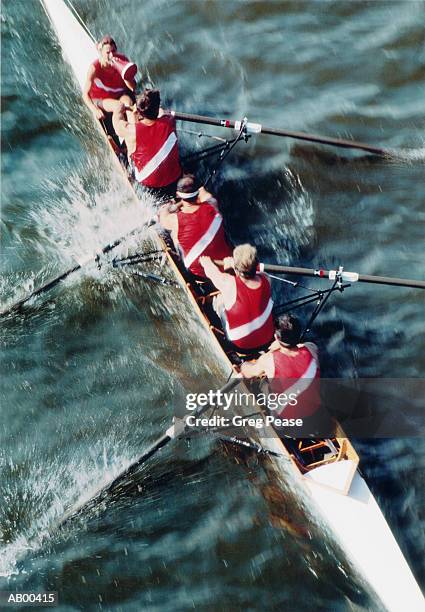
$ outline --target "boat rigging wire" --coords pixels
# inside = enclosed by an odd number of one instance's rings
[[[177,288],[181,288],[180,284],[176,282],[156,274],[148,272],[143,272],[139,270],[132,270],[131,273],[132,275],[137,276],[146,280],[150,280],[168,286]]]
[[[228,141],[224,138],[218,136],[207,134],[203,132],[185,129],[181,128],[178,133],[182,133],[194,135],[198,137],[199,138],[203,137],[218,141],[224,143]]]
[[[278,316],[281,314],[285,313],[313,302],[317,302],[317,300],[321,300],[328,293],[336,290],[340,291],[339,287],[332,288],[325,290],[312,290],[313,294],[309,296],[306,295],[292,300],[287,301],[279,305],[275,306],[273,310],[274,316]],[[350,284],[342,284],[342,290],[351,286]]]
[[[161,259],[166,252],[164,249],[159,249],[141,253],[137,253],[120,259],[115,257],[112,261],[112,265],[115,267],[120,267],[120,266],[136,264],[158,259]]]
[[[213,179],[223,161],[229,154],[236,145],[236,144],[242,140],[247,142],[249,137],[246,130],[247,120],[246,117],[240,122],[239,132],[237,136],[232,140],[227,142],[220,153],[218,161],[214,167],[213,167],[204,183],[204,187],[207,187],[208,183]]]
[[[343,292],[345,287],[349,286],[351,285],[343,285],[341,281],[342,275],[342,269],[341,269],[338,276],[336,277],[332,287],[325,292],[320,292],[318,301],[310,317],[310,318],[300,336],[299,343],[303,342],[305,336],[309,333],[314,322],[321,312],[325,306],[331,294],[332,293],[337,290]]]

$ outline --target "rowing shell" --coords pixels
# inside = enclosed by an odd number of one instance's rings
[[[342,437],[316,442],[316,448],[311,449],[312,443],[306,442],[300,452],[316,459],[302,463],[291,453],[287,442],[282,441],[270,425],[256,431],[256,439],[264,449],[285,457],[287,461],[271,456],[267,459],[279,477],[288,479],[287,465],[290,465],[291,474],[301,490],[309,497],[311,510],[315,516],[320,513],[330,527],[352,563],[369,583],[388,610],[393,611],[425,612],[425,600],[403,555],[376,501],[358,470],[359,458],[349,439]],[[79,84],[83,88],[90,63],[98,57],[95,42],[81,20],[62,0],[41,0],[59,40],[64,57],[68,61]],[[202,324],[208,332],[211,342],[223,365],[230,370],[232,363],[232,354],[228,349],[223,333],[211,320],[204,300],[200,300],[198,292],[188,279],[177,255],[159,233],[155,238],[166,252],[168,263],[178,281],[185,290],[190,304]]]

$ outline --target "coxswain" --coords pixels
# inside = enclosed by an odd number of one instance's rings
[[[116,133],[126,141],[127,150],[131,160],[136,181],[157,195],[164,195],[175,196],[176,184],[182,173],[180,164],[175,122],[174,116],[160,108],[160,92],[156,89],[145,89],[143,93],[137,97],[136,106],[134,112],[135,122],[131,123],[126,118],[124,104],[114,112],[113,123]]]
[[[163,228],[170,231],[175,245],[179,248],[186,268],[195,276],[204,279],[206,278],[204,269],[199,262],[199,258],[206,255],[217,260],[222,260],[232,255],[232,248],[227,242],[224,228],[223,219],[218,209],[217,200],[203,187],[198,184],[194,175],[189,174],[182,177],[177,183],[176,202],[172,204],[164,204],[159,211],[159,220]]]
[[[124,66],[123,73],[126,77],[125,67],[130,65],[137,69],[134,64],[130,62],[125,55],[117,53],[117,46],[112,36],[106,35],[99,42],[97,46],[99,58],[92,63],[89,68],[83,94],[84,101],[96,118],[100,120],[105,119],[105,113],[111,113],[118,109],[122,104],[129,108],[133,105],[136,86],[134,77],[125,79],[121,75],[118,63]],[[135,71],[127,71],[134,75]]]
[[[240,352],[249,353],[267,348],[273,339],[274,329],[272,314],[273,304],[270,283],[266,275],[257,272],[258,262],[256,247],[248,244],[244,244],[236,247],[233,252],[233,256],[224,260],[225,271],[231,269],[235,273],[222,272],[209,256],[200,257],[200,263],[203,267],[206,275],[220,292],[214,303],[214,308],[222,320],[227,337]]]
[[[317,346],[312,343],[299,343],[301,328],[298,319],[292,315],[284,314],[276,322],[275,340],[270,346],[268,351],[260,356],[256,361],[247,361],[242,364],[240,370],[244,378],[268,377],[269,387],[271,393],[285,394],[288,398],[292,393],[297,397],[294,401],[290,400],[276,416],[283,416],[287,418],[311,417],[318,409],[320,405],[320,391],[319,387],[320,371]]]

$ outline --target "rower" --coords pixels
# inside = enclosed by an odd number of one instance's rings
[[[129,122],[125,115],[125,108],[123,104],[113,113],[113,123],[116,133],[126,141],[128,153],[130,156],[136,181],[148,190],[160,196],[175,196],[177,181],[182,173],[180,162],[174,116],[160,108],[160,92],[156,89],[146,89],[137,99],[134,114],[134,123]]]
[[[313,343],[298,343],[301,333],[300,323],[296,317],[284,314],[278,319],[275,334],[275,339],[267,352],[261,355],[257,361],[244,362],[241,366],[240,371],[245,378],[250,378],[266,376],[269,382],[269,387],[271,392],[280,394],[285,393],[287,397],[292,393],[296,393],[296,403],[292,402],[287,404],[276,416],[282,415],[286,418],[310,417],[317,411],[320,405],[320,391],[319,386],[320,372],[317,346]]]
[[[199,262],[199,258],[206,255],[214,259],[221,260],[232,255],[232,250],[226,239],[223,223],[223,219],[218,209],[217,200],[203,187],[198,184],[194,175],[189,174],[182,177],[177,184],[177,202],[173,204],[164,204],[159,211],[159,220],[163,228],[170,231],[175,245],[180,249],[185,266],[193,275],[205,280],[206,276],[203,268]]]
[[[270,282],[265,274],[257,273],[258,260],[256,248],[249,244],[244,244],[234,248],[233,257],[226,258],[223,263],[225,269],[232,269],[233,274],[222,272],[209,256],[200,257],[199,262],[203,267],[206,275],[220,292],[214,302],[214,308],[222,320],[227,337],[233,344],[238,352],[249,353],[265,349],[273,339],[274,329],[272,314],[273,302],[271,296]]]
[[[123,104],[130,108],[134,101],[134,94],[136,87],[134,76],[137,69],[136,65],[129,61],[125,55],[117,53],[117,46],[112,36],[106,35],[97,44],[99,59],[94,61],[89,68],[85,85],[83,91],[83,100],[97,119],[102,120],[106,117],[105,113],[112,113]]]

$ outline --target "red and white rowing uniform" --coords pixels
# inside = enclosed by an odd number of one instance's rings
[[[151,125],[147,125],[141,122],[135,123],[136,135],[136,150],[130,155],[133,161],[136,180],[147,187],[154,188],[166,187],[176,181],[180,177],[182,172],[180,164],[174,117],[168,114],[164,114]]]
[[[178,232],[177,239],[183,254],[184,265],[194,274],[198,276],[205,277],[205,272],[199,261],[199,256],[208,256],[214,259],[221,260],[232,255],[232,250],[226,240],[223,224],[223,218],[214,205],[207,201],[202,203],[196,211],[192,213],[186,213],[180,210],[177,214],[178,222]]]
[[[225,309],[227,324],[226,329],[227,335],[234,345],[242,349],[251,350],[262,346],[272,341],[274,333],[274,327],[272,314],[273,302],[271,296],[271,290],[269,281],[265,275],[260,274],[261,282],[259,287],[255,289],[249,287],[237,276],[235,277],[236,285],[236,301],[230,309]]]
[[[118,99],[127,92],[127,87],[118,70],[113,66],[102,67],[99,60],[95,60],[93,64],[95,71],[92,84],[89,93],[89,97],[93,100],[110,98],[114,99]],[[115,56],[124,61],[129,62],[128,58],[124,55],[116,53]]]
[[[274,362],[275,372],[274,377],[270,382],[270,388],[273,393],[284,393],[288,396],[292,393],[296,394],[297,398],[297,405],[287,404],[283,409],[280,414],[286,418],[299,418],[311,416],[320,407],[320,370],[317,355],[317,350],[314,344],[310,343],[306,343],[306,345],[301,346],[292,356],[278,350],[272,352]]]

